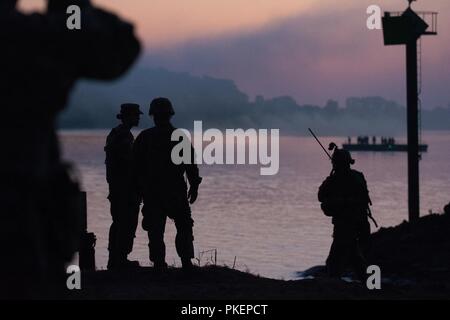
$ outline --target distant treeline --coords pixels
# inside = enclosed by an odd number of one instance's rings
[[[60,127],[75,129],[109,128],[117,124],[115,116],[122,102],[135,102],[141,104],[143,110],[146,114],[151,99],[158,96],[167,96],[173,101],[176,112],[175,123],[178,127],[191,128],[194,120],[202,120],[204,128],[212,127],[219,128],[279,128],[282,134],[307,135],[307,127],[314,127],[320,134],[333,135],[385,135],[405,132],[406,124],[406,111],[404,106],[380,97],[352,97],[347,99],[344,106],[339,106],[337,101],[329,100],[325,106],[309,105],[300,105],[291,97],[285,96],[268,99],[258,95],[253,101],[236,87],[233,81],[206,77],[198,77],[185,73],[176,73],[161,69],[146,69],[138,68],[120,81],[108,85],[91,82],[80,83],[72,96],[69,108],[60,118]],[[450,104],[447,108],[422,109],[422,128],[430,130],[450,130]],[[150,125],[148,117],[143,116],[142,127]]]

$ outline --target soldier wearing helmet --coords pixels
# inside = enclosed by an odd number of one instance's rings
[[[192,268],[191,260],[194,256],[193,237],[193,222],[190,206],[197,199],[198,189],[202,179],[199,175],[199,171],[195,161],[194,151],[191,145],[191,159],[190,163],[175,164],[171,158],[172,148],[180,142],[171,140],[172,132],[177,129],[171,124],[171,117],[175,114],[171,101],[166,98],[156,98],[151,102],[149,113],[153,118],[155,126],[141,132],[137,138],[133,148],[135,165],[136,181],[139,190],[143,197],[143,229],[148,232],[149,241],[150,259],[153,263],[156,270],[162,271],[166,269],[164,233],[167,216],[174,221],[177,231],[175,242],[177,253],[181,259],[183,268],[188,270]],[[185,175],[189,183],[189,192],[185,179]]]
[[[151,102],[149,110],[149,115],[151,116],[158,115],[167,115],[170,117],[169,118],[175,114],[171,101],[166,98],[160,97],[155,99]]]
[[[121,122],[121,124],[112,129],[106,140],[106,145],[104,149],[106,153],[106,175],[109,188],[109,196],[111,216],[113,221],[109,233],[109,254],[108,269],[126,268],[132,266],[138,266],[137,261],[130,261],[126,258],[132,250],[138,220],[140,200],[133,182],[132,168],[133,164],[132,157],[132,147],[134,139],[131,128],[139,125],[141,112],[138,104],[129,103],[121,104],[121,110],[117,117]]]
[[[361,172],[351,169],[351,165],[355,163],[350,154],[347,150],[338,149],[336,145],[332,144],[329,149],[334,149],[332,160],[333,170],[319,188],[318,197],[325,215],[332,217],[332,222],[334,226],[333,241],[328,258],[326,263],[329,275],[339,277],[345,272],[347,267],[351,267],[359,279],[364,279],[366,274],[366,262],[364,256],[370,232],[370,226],[368,220],[368,208],[370,201],[369,194],[365,178]]]

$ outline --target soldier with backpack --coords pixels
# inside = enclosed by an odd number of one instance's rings
[[[347,150],[339,149],[335,144],[331,144],[329,149],[334,150],[331,158],[333,167],[332,171],[319,188],[318,198],[321,203],[321,207],[325,215],[332,217],[332,222],[334,226],[333,237],[333,242],[326,262],[329,275],[335,277],[340,277],[345,272],[347,267],[351,266],[356,275],[360,279],[364,279],[366,275],[366,270],[367,266],[365,258],[365,253],[368,248],[368,242],[370,234],[370,226],[368,218],[371,218],[369,206],[370,202],[369,193],[364,175],[361,172],[351,169],[351,165],[355,162]]]

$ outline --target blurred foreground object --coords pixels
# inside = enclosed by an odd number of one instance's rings
[[[140,45],[134,34],[132,25],[120,20],[117,16],[91,6],[88,0],[49,1],[47,13],[26,15],[16,10],[16,0],[3,0],[0,4],[0,42],[2,46],[0,53],[0,95],[3,120],[0,128],[3,150],[0,162],[0,251],[2,260],[0,267],[2,282],[0,289],[0,299],[61,297],[64,292],[66,276],[64,265],[72,259],[74,252],[78,250],[80,231],[79,182],[68,166],[61,162],[55,124],[58,113],[65,107],[71,91],[77,80],[81,78],[112,80],[122,75],[136,59],[140,51]],[[66,28],[67,15],[64,8],[70,5],[77,5],[81,8],[82,30],[72,32]]]

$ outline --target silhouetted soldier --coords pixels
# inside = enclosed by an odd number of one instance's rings
[[[132,250],[138,220],[140,201],[133,179],[132,170],[133,163],[132,156],[132,150],[134,139],[131,128],[139,125],[140,116],[142,113],[139,109],[139,105],[126,103],[121,105],[121,112],[116,117],[121,120],[121,124],[113,129],[107,137],[105,149],[106,155],[106,178],[109,185],[109,194],[108,198],[111,205],[110,209],[113,222],[110,228],[109,235],[109,244],[108,248],[109,252],[108,269],[117,268],[123,268],[139,265],[137,261],[130,261],[126,258]]]
[[[318,196],[322,209],[327,216],[331,216],[334,227],[333,237],[333,241],[327,261],[327,267],[330,275],[338,277],[342,275],[346,268],[351,265],[359,278],[364,279],[366,272],[366,263],[364,257],[364,253],[367,249],[368,239],[370,235],[370,226],[368,220],[368,208],[370,200],[366,182],[363,174],[349,167],[355,162],[351,157],[349,151],[335,148],[332,158],[333,170],[329,177],[323,182],[319,189]]]
[[[171,140],[172,133],[175,129],[170,122],[174,112],[171,102],[165,98],[156,98],[151,103],[149,113],[153,118],[155,127],[142,131],[136,139],[134,146],[134,158],[136,162],[136,173],[138,186],[143,196],[143,229],[148,231],[149,241],[150,259],[154,264],[156,270],[166,270],[164,235],[167,216],[174,220],[177,231],[175,243],[177,252],[181,259],[183,268],[188,269],[192,268],[191,260],[194,256],[193,238],[193,222],[189,203],[194,203],[198,194],[198,188],[202,179],[199,175],[198,168],[194,161],[195,155],[191,144],[191,162],[177,165],[172,161],[171,154],[173,147],[180,142]],[[185,178],[186,173],[190,188],[188,193]]]
[[[0,297],[40,297],[52,293],[55,286],[64,291],[67,277],[64,266],[72,257],[77,248],[80,234],[77,225],[79,188],[60,158],[55,126],[56,117],[66,104],[71,90],[77,80],[83,77],[97,79],[114,79],[123,74],[136,59],[140,50],[139,42],[133,34],[133,27],[105,11],[93,8],[88,0],[49,0],[46,13],[25,15],[18,11],[14,0],[1,0],[0,5],[0,100],[3,120],[0,129],[3,150],[0,162],[0,252],[1,256],[0,271]],[[78,5],[81,9],[81,30],[68,30],[66,23],[68,17],[66,10],[69,5]]]

